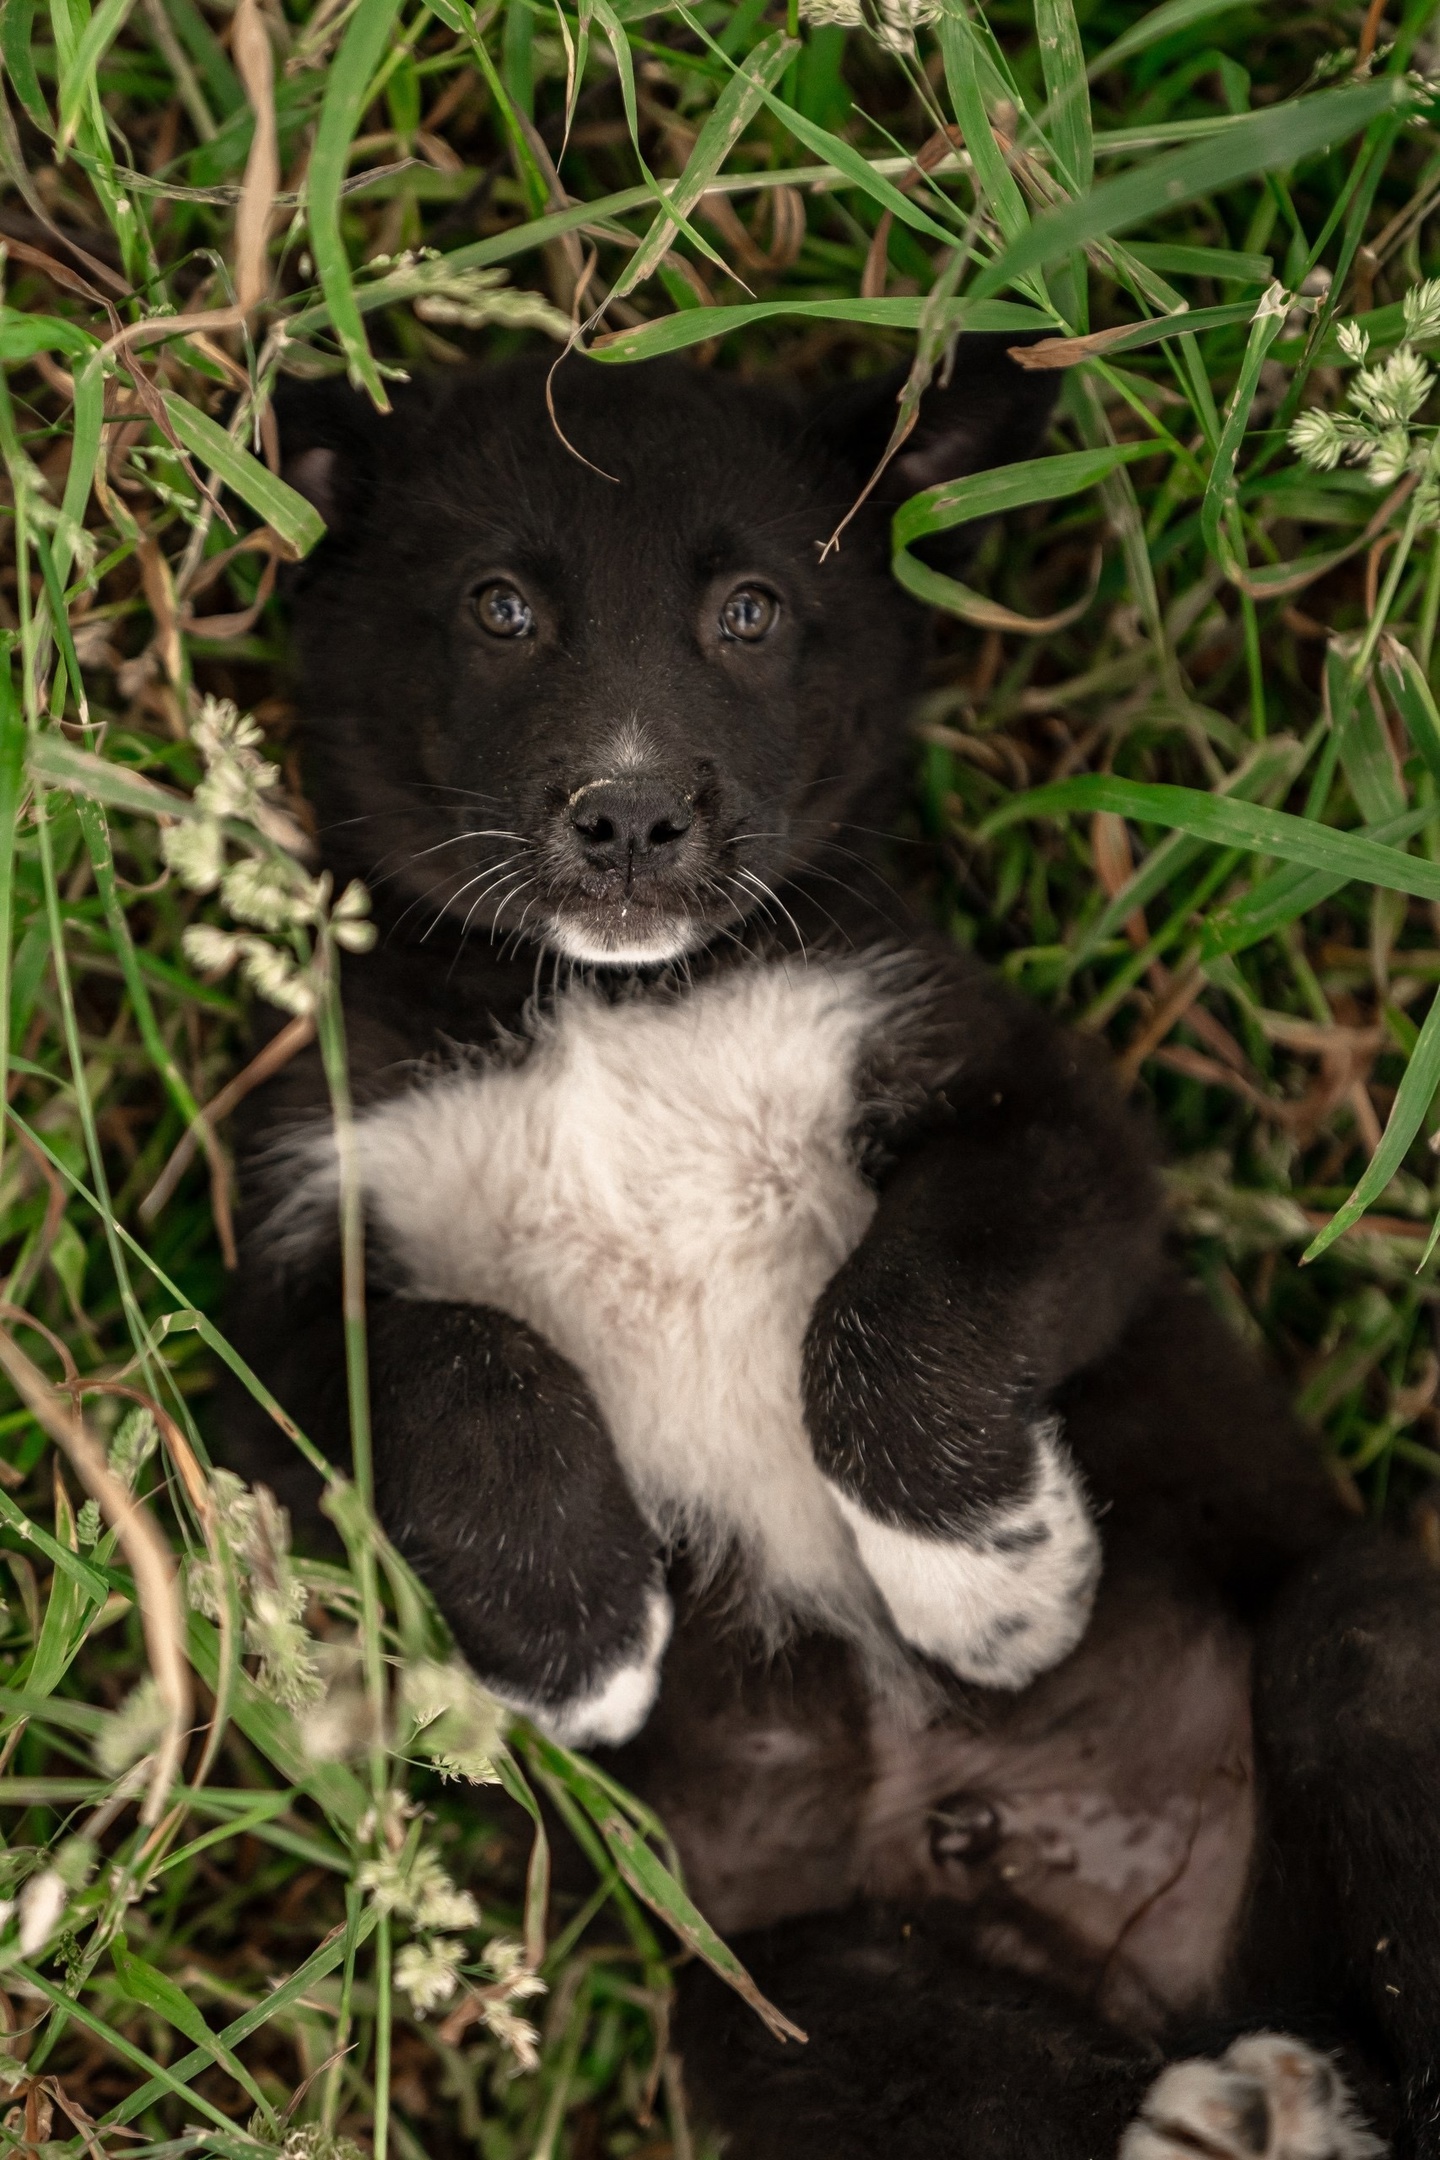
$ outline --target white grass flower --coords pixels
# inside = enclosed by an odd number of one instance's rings
[[[58,1869],[51,1867],[32,1877],[22,1889],[18,1902],[19,1924],[19,1947],[22,1957],[32,1957],[47,1943],[58,1924],[69,1901],[69,1887]]]
[[[362,1655],[358,1639],[310,1645],[311,1663],[320,1683],[317,1692],[305,1706],[299,1719],[302,1745],[314,1761],[346,1761],[366,1753],[378,1740],[376,1711],[365,1685]]]
[[[1411,446],[1407,431],[1402,426],[1386,430],[1375,442],[1366,459],[1369,480],[1377,487],[1392,486],[1406,471],[1411,461]]]
[[[1386,428],[1406,425],[1423,405],[1433,385],[1434,375],[1419,354],[1402,345],[1382,364],[1364,369],[1350,387],[1350,401],[1358,410]]]
[[[116,1780],[137,1761],[152,1752],[166,1729],[168,1718],[155,1678],[148,1676],[135,1687],[116,1711],[107,1717],[93,1743],[92,1751],[98,1769],[107,1779]]]
[[[1403,298],[1402,305],[1407,337],[1415,341],[1425,341],[1440,335],[1440,277],[1423,281],[1408,291]]]
[[[475,1783],[494,1783],[497,1779],[493,1758],[503,1738],[504,1711],[459,1660],[443,1665],[427,1659],[408,1663],[401,1677],[400,1703],[413,1728],[407,1744],[435,1764],[443,1776]]]
[[[103,1523],[98,1503],[91,1497],[85,1501],[80,1510],[76,1522],[76,1532],[79,1543],[85,1549],[91,1548],[97,1543],[102,1531]]]
[[[490,2032],[514,2056],[517,2072],[532,2073],[538,2066],[540,2036],[535,2026],[515,2012],[508,2002],[485,2003],[483,2021]]]
[[[377,1912],[383,1915],[400,1914],[408,1917],[412,1905],[407,1872],[397,1855],[387,1854],[362,1864],[356,1875],[357,1886],[366,1893]]]
[[[240,954],[240,942],[234,935],[209,924],[193,924],[183,932],[182,948],[191,965],[202,975],[220,975],[232,967]]]
[[[224,838],[219,824],[211,819],[195,822],[177,822],[161,829],[160,850],[167,867],[190,889],[199,892],[211,892],[219,883],[224,867]]]
[[[322,2124],[310,2124],[291,2129],[279,2149],[279,2160],[363,2160],[361,2149],[352,2139],[327,2130]]]
[[[263,792],[277,784],[280,773],[258,753],[263,737],[253,718],[241,715],[232,701],[206,697],[191,734],[206,766],[206,775],[195,791],[195,803],[215,818],[231,817],[257,823]]]
[[[409,1996],[414,2013],[420,2018],[451,1999],[457,1987],[464,1946],[458,1941],[441,1937],[422,1942],[409,1942],[401,1949],[395,1961],[395,1982]]]
[[[109,1467],[127,1491],[132,1491],[140,1471],[159,1445],[159,1432],[154,1413],[143,1405],[135,1405],[126,1413],[117,1430],[109,1450]]]
[[[315,987],[290,956],[257,937],[241,938],[242,969],[245,979],[266,1001],[297,1016],[313,1013],[317,1000]]]
[[[800,0],[799,12],[801,19],[813,27],[836,26],[850,28],[863,26],[864,18],[861,0]]]
[[[569,342],[572,322],[541,293],[490,283],[487,271],[452,272],[413,299],[414,312],[423,322],[453,324],[472,331],[493,324],[510,329],[537,329],[560,342]]]
[[[879,20],[876,33],[880,44],[897,53],[912,54],[915,50],[915,32],[922,25],[936,21],[944,11],[940,0],[879,0]]]
[[[1337,332],[1337,341],[1344,356],[1353,363],[1360,364],[1366,360],[1370,345],[1370,335],[1357,320],[1349,320],[1339,325]]]
[[[274,933],[314,922],[328,894],[328,879],[310,879],[293,864],[275,859],[245,858],[231,865],[223,875],[221,889],[223,904],[236,919]]]
[[[448,1883],[429,1888],[416,1904],[415,1919],[417,1926],[427,1929],[444,1930],[470,1929],[479,1926],[481,1915],[479,1905],[471,1893]]]
[[[1313,408],[1297,416],[1289,431],[1288,442],[1307,466],[1316,471],[1331,471],[1337,466],[1345,446],[1345,439],[1334,415],[1317,408]]]

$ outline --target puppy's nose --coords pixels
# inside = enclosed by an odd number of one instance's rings
[[[569,803],[570,819],[587,861],[597,868],[621,867],[643,857],[658,863],[673,853],[693,822],[691,807],[686,798],[661,778],[640,775],[593,783],[578,790]]]

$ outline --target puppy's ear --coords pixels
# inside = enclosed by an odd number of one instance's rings
[[[412,398],[405,394],[390,414],[379,414],[367,394],[353,389],[343,377],[309,380],[281,377],[276,384],[272,400],[280,435],[282,478],[317,509],[332,534],[351,530],[361,521],[373,493],[379,462],[402,425],[401,408],[410,406]]]
[[[924,489],[978,471],[1028,458],[1039,446],[1055,402],[1058,380],[1054,372],[1028,372],[1009,357],[1007,348],[1027,341],[1011,333],[965,335],[958,342],[949,381],[943,388],[933,383],[923,396],[915,428],[877,484],[873,500],[893,505]],[[826,399],[816,416],[817,430],[853,470],[862,486],[874,472],[898,417],[897,399],[908,377],[908,366],[902,365]]]

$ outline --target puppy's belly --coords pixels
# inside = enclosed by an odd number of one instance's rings
[[[661,1809],[680,1849],[692,1891],[721,1932],[733,1933],[865,1895],[908,1902],[945,1897],[968,1908],[981,1954],[1061,1984],[1124,2025],[1158,2027],[1170,2012],[1202,2012],[1214,2002],[1244,1893],[1255,1829],[1247,1638],[1219,1613],[1174,1596],[1159,1568],[1121,1568],[1100,1595],[1086,1640],[1071,1658],[1018,1696],[972,1692],[959,1708],[923,1724],[907,1718],[817,1644],[764,1677],[756,1666],[730,1692],[692,1687],[665,1697],[641,1744],[620,1766]],[[695,1659],[683,1624],[674,1653],[682,1673]]]
[[[371,1215],[412,1296],[490,1304],[531,1325],[574,1364],[592,1388],[638,1500],[659,1526],[712,1558],[739,1542],[762,1606],[854,1628],[874,1599],[850,1531],[814,1462],[802,1420],[801,1365],[804,1334],[818,1293],[864,1234],[875,1204],[855,1165],[856,1077],[866,1043],[897,1011],[893,961],[750,967],[681,995],[606,1002],[584,991],[564,996],[521,1060],[450,1073],[361,1117],[356,1138]]]

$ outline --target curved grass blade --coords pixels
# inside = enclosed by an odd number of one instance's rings
[[[1396,638],[1387,635],[1381,642],[1379,660],[1381,678],[1416,750],[1433,776],[1440,782],[1440,713],[1424,671],[1414,654]]]
[[[988,816],[977,829],[976,838],[988,839],[1021,819],[1110,810],[1124,817],[1185,832],[1228,848],[1282,858],[1331,875],[1343,882],[1355,881],[1429,900],[1440,900],[1440,867],[1357,833],[1326,828],[1311,820],[1174,785],[1136,782],[1094,773],[1019,795]]]
[[[625,362],[669,353],[769,318],[782,316],[861,323],[897,329],[918,330],[926,312],[925,297],[867,298],[857,297],[831,300],[797,300],[782,298],[732,305],[682,310],[638,327],[599,336],[587,350],[590,357],[607,362]],[[1034,310],[1011,303],[973,304],[963,299],[948,303],[944,320],[955,330],[1012,330],[1020,334],[1052,325]],[[1007,310],[1002,320],[994,312],[997,305]]]
[[[1378,1199],[1402,1165],[1440,1088],[1440,992],[1433,998],[1407,1066],[1378,1147],[1348,1200],[1300,1256],[1302,1266],[1318,1257]]]
[[[1065,498],[1109,477],[1120,465],[1157,454],[1154,442],[1142,442],[1021,462],[948,482],[910,498],[896,513],[892,523],[892,571],[899,583],[925,604],[940,607],[981,626],[1020,629],[1021,621],[970,588],[918,560],[908,551],[914,540],[1032,503]],[[1023,628],[1043,631],[1047,625],[1030,623]],[[1089,595],[1074,614],[1082,613],[1089,604]],[[1076,619],[1069,609],[1061,615]],[[1002,625],[1000,612],[1010,619]]]
[[[984,89],[987,56],[969,16],[957,5],[947,5],[940,27],[942,54],[952,103],[981,190],[1006,242],[1014,241],[1030,229],[1031,220],[1028,205],[991,128]]]
[[[77,127],[99,64],[125,23],[134,0],[103,0],[92,13],[61,86],[60,117],[58,148],[62,155],[68,147]]]
[[[1142,908],[1175,881],[1203,851],[1204,843],[1182,833],[1172,833],[1155,848],[1116,893],[1077,945],[1073,965],[1082,966],[1136,909]],[[1215,792],[1245,800],[1267,802],[1291,784],[1304,762],[1307,746],[1291,737],[1274,736],[1255,746],[1240,766],[1226,775]]]
[[[795,139],[805,145],[907,225],[950,248],[954,245],[956,234],[939,224],[874,168],[861,153],[843,139],[810,120],[771,91],[764,91],[764,102]],[[712,52],[734,65],[688,7],[677,3],[675,11]]]
[[[336,1928],[303,1964],[221,2031],[217,2039],[231,2050],[305,1995],[317,1981],[326,1977],[344,1960],[347,1947],[344,1927]],[[203,2068],[207,2057],[198,2048],[178,2060],[161,2078],[154,2078],[121,2101],[101,2119],[104,2125],[127,2123],[150,2108],[169,2087],[169,2079],[186,2080]],[[374,1931],[378,1916],[368,1904],[361,1911],[354,1948],[362,1945]]]
[[[1318,92],[1283,107],[1239,118],[1223,134],[1163,156],[1097,186],[1088,195],[1040,218],[982,273],[971,290],[972,297],[989,297],[1018,278],[1088,243],[1266,171],[1284,170],[1358,132],[1382,113],[1411,108],[1417,93],[1400,78],[1385,79]]]
[[[655,273],[688,212],[695,206],[762,104],[764,93],[774,86],[801,45],[778,30],[756,47],[726,86],[704,123],[682,174],[666,192],[673,209],[658,212],[650,230],[611,294],[612,299],[623,297]]]
[[[271,2104],[243,2063],[219,2040],[197,2008],[177,1984],[144,1959],[131,1952],[122,1931],[110,1943],[110,1953],[124,1995],[159,2016],[196,2045],[246,2092],[276,2136],[280,2125]]]
[[[162,392],[166,413],[184,447],[205,460],[224,483],[262,517],[297,559],[304,556],[325,535],[324,521],[309,502],[234,441],[215,421],[178,395]]]
[[[1202,933],[1199,956],[1202,963],[1242,951],[1283,929],[1342,890],[1348,881],[1325,873],[1291,866],[1271,874],[1256,885],[1245,898],[1210,914]],[[1366,829],[1366,836],[1381,843],[1393,843],[1410,838],[1433,817],[1433,808],[1422,807]]]
[[[1245,4],[1248,0],[1166,0],[1164,4],[1148,13],[1104,50],[1089,66],[1088,75],[1093,80],[1149,46],[1184,29]]]
[[[1036,33],[1047,97],[1045,129],[1066,182],[1075,192],[1087,192],[1093,180],[1094,158],[1091,112],[1083,48],[1072,0],[1035,0]]]
[[[1240,536],[1234,530],[1238,516],[1238,495],[1235,472],[1240,447],[1247,429],[1264,362],[1284,323],[1289,297],[1277,283],[1267,292],[1256,311],[1241,368],[1225,417],[1202,503],[1201,527],[1209,552],[1227,568],[1235,559]]]
[[[148,2074],[152,2095],[172,2094],[226,2132],[233,2132],[232,2120],[176,2072],[165,2068],[90,2009],[32,1965],[20,1962],[13,1968],[36,1995],[88,2030],[108,2052]],[[259,2153],[264,2150],[257,2139],[251,2149]]]
[[[763,1996],[745,1967],[709,1925],[673,1873],[650,1847],[638,1825],[625,1819],[583,1760],[531,1729],[525,1741],[543,1771],[581,1805],[600,1834],[625,1883],[691,1950],[706,1961],[756,2012],[777,2038],[804,2041],[807,2036]]]
[[[311,250],[332,326],[344,352],[351,381],[368,392],[379,411],[390,409],[380,375],[370,351],[359,310],[355,307],[353,282],[340,224],[341,187],[345,178],[350,145],[362,118],[371,80],[388,43],[401,0],[361,0],[331,61],[309,171],[309,223]]]

